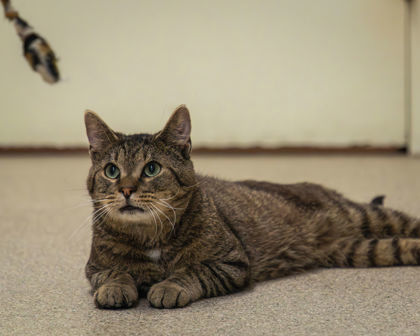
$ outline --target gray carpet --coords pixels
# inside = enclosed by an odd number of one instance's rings
[[[372,269],[325,269],[263,283],[243,293],[199,301],[183,309],[171,310],[159,310],[151,308],[144,299],[135,309],[116,311],[99,310],[94,307],[88,284],[84,277],[83,268],[88,257],[90,240],[89,205],[84,183],[89,163],[86,156],[42,157],[4,157],[0,158],[0,335],[259,335],[420,335],[420,267],[407,267]],[[386,204],[420,217],[420,160],[401,156],[261,156],[235,157],[197,156],[194,165],[201,172],[231,179],[254,178],[286,183],[306,180],[323,184],[336,189],[355,200],[366,201],[379,194],[387,194]]]

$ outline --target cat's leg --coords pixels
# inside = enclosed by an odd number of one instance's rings
[[[152,286],[148,293],[147,298],[152,306],[158,308],[170,308],[183,307],[194,301],[204,297],[210,297],[224,295],[235,292],[247,286],[249,281],[249,268],[247,263],[239,262],[202,262],[186,268],[176,270],[173,274],[163,281]]]
[[[131,275],[127,273],[109,269],[94,273],[90,278],[91,285],[94,292],[94,302],[98,308],[128,308],[134,306],[138,300],[138,293],[135,281]]]
[[[420,265],[420,239],[394,237],[383,239],[346,239],[337,244],[329,256],[329,261],[323,266],[356,267],[394,266],[401,265]]]

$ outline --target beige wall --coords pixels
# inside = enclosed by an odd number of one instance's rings
[[[419,0],[414,0],[411,5],[411,116],[411,137],[410,150],[412,154],[420,155],[420,5]]]
[[[0,145],[76,145],[86,143],[81,115],[86,107],[98,111],[111,126],[129,132],[158,130],[176,105],[184,103],[191,109],[193,124],[193,144],[218,146],[259,144],[271,146],[291,144],[340,145],[354,144],[399,145],[405,143],[404,112],[404,6],[400,0],[263,0],[161,1],[117,0],[14,0],[15,7],[52,45],[59,57],[63,80],[60,84],[51,86],[41,81],[40,77],[32,72],[21,55],[21,46],[11,25],[5,20],[0,20]]]

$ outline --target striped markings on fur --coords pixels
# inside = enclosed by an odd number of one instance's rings
[[[181,106],[174,113],[162,131],[157,134],[124,135],[113,131],[95,114],[87,112],[85,119],[92,161],[88,179],[89,192],[94,201],[106,198],[98,204],[106,207],[110,198],[121,198],[122,182],[117,179],[112,183],[100,173],[111,162],[128,171],[151,160],[165,164],[161,174],[154,177],[144,177],[139,169],[129,177],[139,199],[168,200],[167,213],[154,213],[155,223],[161,223],[162,231],[148,222],[136,221],[145,225],[132,226],[126,223],[126,218],[112,219],[94,217],[91,255],[85,270],[95,292],[95,302],[99,308],[116,308],[129,307],[138,301],[137,288],[147,292],[147,297],[152,307],[165,308],[182,307],[201,298],[228,294],[243,289],[250,283],[300,272],[315,267],[360,267],[410,265],[420,265],[420,219],[396,210],[383,207],[383,196],[375,197],[370,204],[355,202],[330,189],[312,183],[282,184],[253,181],[230,182],[195,174],[192,163],[186,153],[185,145],[189,138],[190,120],[186,106]],[[114,201],[114,212],[118,213],[121,203]],[[172,215],[170,209],[174,210],[174,221],[168,220]],[[164,248],[164,263],[161,248]]]

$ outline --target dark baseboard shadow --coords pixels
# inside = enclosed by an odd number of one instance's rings
[[[193,148],[193,155],[231,155],[264,154],[350,154],[398,154],[402,155],[407,153],[407,148],[399,146],[344,146],[340,147],[336,146],[292,146],[264,147],[254,146],[252,147],[199,147]],[[38,147],[24,146],[0,146],[0,155],[50,155],[87,154],[87,147],[81,146],[65,147],[43,146]]]

